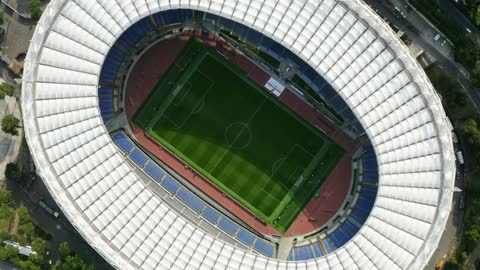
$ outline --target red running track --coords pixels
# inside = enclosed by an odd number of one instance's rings
[[[199,32],[189,32],[182,36],[168,39],[160,42],[150,48],[137,62],[132,70],[127,82],[125,96],[125,110],[135,137],[140,144],[215,201],[244,222],[259,232],[268,235],[282,235],[272,227],[257,219],[255,215],[198,173],[189,168],[186,164],[134,125],[130,120],[158,81],[191,37],[195,36],[211,46],[215,47],[218,51],[245,70],[250,77],[260,85],[264,85],[270,77],[264,71],[233,49],[219,40],[213,35],[201,36]],[[320,188],[320,196],[311,200],[306,207],[299,215],[284,236],[291,236],[307,234],[319,228],[333,217],[341,206],[348,193],[351,179],[351,157],[358,144],[321,115],[316,112],[303,101],[286,89],[280,97],[284,103],[308,121],[321,129],[332,138],[346,150],[346,154],[327,178]]]

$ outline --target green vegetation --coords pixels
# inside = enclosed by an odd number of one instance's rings
[[[480,163],[477,161],[480,160],[480,117],[473,106],[468,100],[465,93],[460,84],[448,76],[448,74],[437,65],[433,65],[425,70],[435,88],[443,98],[442,100],[446,111],[454,125],[456,133],[464,147],[465,165],[465,203],[464,228],[464,233],[454,255],[444,269],[460,269],[466,257],[473,249],[480,236],[480,197],[477,195],[480,194]]]
[[[471,34],[468,33],[463,27],[458,24],[453,17],[443,11],[440,6],[440,0],[410,0],[410,3],[416,7],[423,14],[439,29],[452,41],[455,47],[455,60],[460,63],[470,72],[471,78],[471,82],[475,87],[480,87],[480,48],[475,43]]]
[[[0,207],[0,231],[5,232],[9,231],[9,227],[13,217],[14,217],[14,212],[8,208],[6,203],[2,203],[2,204]]]
[[[469,69],[473,69],[478,59],[480,59],[480,51],[475,44],[470,34],[465,31],[467,30],[457,24],[454,18],[443,11],[440,6],[440,0],[411,0],[410,3],[416,7],[423,14],[455,44],[455,56],[456,60]]]
[[[8,179],[16,180],[20,178],[20,172],[18,167],[16,163],[8,163],[6,166],[5,173],[5,177]]]
[[[4,83],[0,84],[0,100],[2,100],[6,97],[4,96],[10,96],[10,97],[14,95],[15,93],[15,86],[9,83]]]
[[[59,246],[60,259],[58,260],[52,268],[52,270],[92,270],[94,269],[93,265],[86,263],[83,259],[73,252],[67,242],[62,242]]]
[[[134,122],[151,136],[248,208],[258,216],[281,232],[285,232],[336,164],[343,154],[343,150],[317,129],[313,127],[248,78],[246,74],[212,49],[196,41],[191,41],[160,81],[134,117]]]
[[[18,129],[20,126],[20,120],[17,118],[12,114],[6,114],[1,121],[1,125],[2,131],[8,134],[14,135],[18,135]]]
[[[0,260],[11,262],[15,266],[23,269],[38,270],[48,269],[67,270],[75,269],[78,270],[94,270],[93,266],[88,264],[71,250],[67,243],[60,244],[59,249],[60,257],[53,266],[50,265],[47,250],[48,246],[46,240],[52,237],[43,231],[40,227],[36,226],[32,223],[32,219],[27,208],[23,207],[16,209],[11,209],[7,206],[11,198],[10,192],[5,190],[0,189]],[[10,240],[23,246],[30,245],[33,251],[37,252],[37,255],[32,254],[27,257],[19,255],[17,248],[10,245],[5,247],[4,240]],[[14,219],[16,214],[19,219]]]
[[[31,0],[29,4],[31,18],[34,20],[39,20],[43,12],[41,8],[41,1],[39,0]]]

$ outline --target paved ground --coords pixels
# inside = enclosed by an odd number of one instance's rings
[[[3,48],[3,52],[12,60],[16,58],[19,54],[27,51],[36,26],[36,22],[29,19],[26,19],[20,16],[2,2],[0,4],[0,10],[4,11],[4,26],[6,27],[6,31],[1,41],[1,45]]]
[[[21,141],[22,135],[22,131],[20,128],[18,136],[13,136],[0,131],[0,187],[3,186],[4,180],[4,173],[6,165],[10,162],[15,162],[17,158]],[[7,114],[14,114],[17,118],[21,119],[20,110],[16,98],[12,97],[5,97],[5,99],[0,101],[0,120]]]

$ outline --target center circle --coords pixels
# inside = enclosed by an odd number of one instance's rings
[[[252,138],[252,133],[248,125],[248,124],[241,122],[236,122],[227,126],[225,132],[225,139],[227,147],[234,149],[243,149],[248,146]]]

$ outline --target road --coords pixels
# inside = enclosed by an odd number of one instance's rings
[[[452,47],[448,44],[442,48],[439,41],[435,42],[432,38],[439,32],[433,27],[421,16],[419,16],[413,9],[409,12],[404,8],[407,2],[403,0],[391,0],[392,4],[391,6],[385,5],[385,1],[373,0],[363,0],[368,4],[377,10],[377,13],[391,22],[408,36],[412,40],[421,47],[428,53],[436,59],[438,64],[439,64],[460,83],[467,93],[470,99],[475,106],[476,110],[480,112],[480,91],[471,87],[469,81],[469,75],[463,66],[455,62]],[[418,33],[405,26],[405,23],[393,13],[393,6],[398,6],[406,16],[405,19],[418,29]]]

